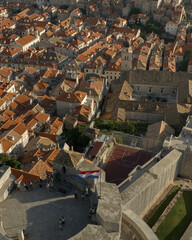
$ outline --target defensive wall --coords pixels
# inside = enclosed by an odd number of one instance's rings
[[[183,153],[175,149],[163,149],[147,163],[143,166],[139,166],[131,172],[126,180],[119,186],[105,182],[105,175],[102,171],[102,179],[101,183],[97,180],[93,182],[95,193],[94,193],[97,206],[96,215],[92,220],[96,225],[87,226],[82,232],[70,239],[72,240],[81,239],[80,236],[86,235],[85,233],[89,231],[94,232],[98,230],[98,224],[102,229],[103,234],[99,239],[108,239],[107,235],[114,240],[119,240],[122,233],[126,238],[124,239],[136,239],[149,240],[151,239],[156,240],[157,238],[154,233],[142,219],[142,218],[169,185],[175,180],[178,175],[180,170]],[[93,170],[94,165],[84,161],[76,169],[76,174],[83,169],[89,170]],[[143,147],[142,143],[147,141],[139,138],[137,139],[132,138],[132,143],[136,143],[135,147]],[[129,142],[131,135],[127,140],[129,144],[133,147]],[[102,189],[100,199],[100,185]],[[94,235],[90,238],[96,239]]]
[[[168,185],[174,181],[178,175],[181,163],[182,153],[174,149],[169,153],[155,165],[152,167],[139,178],[123,191],[121,192],[122,204],[122,208],[125,212],[128,208],[139,216],[143,217],[162,193]]]
[[[188,171],[188,164],[191,164],[191,150],[186,143],[177,138],[178,139],[166,140],[163,149],[150,160],[142,166],[138,166],[131,172],[126,180],[118,186],[114,184],[105,182],[105,172],[101,170],[101,182],[97,179],[89,179],[81,182],[77,181],[77,176],[80,171],[100,169],[95,165],[83,160],[78,163],[75,168],[71,167],[65,168],[66,172],[62,170],[65,165],[63,161],[59,161],[54,165],[56,170],[62,175],[62,179],[64,179],[82,190],[87,186],[92,190],[93,194],[91,199],[92,203],[97,204],[96,214],[92,216],[93,224],[86,226],[83,230],[69,240],[85,239],[86,240],[90,239],[95,240],[119,240],[120,238],[124,239],[148,240],[157,240],[157,238],[152,230],[141,218],[148,212],[151,207],[164,191],[177,177],[183,170],[183,175]],[[132,141],[129,144],[133,147],[143,147],[141,139],[132,137]],[[192,146],[192,137],[190,142],[187,142]],[[129,143],[131,137],[127,139]],[[192,131],[188,131],[190,135]],[[184,162],[185,168],[182,166]]]
[[[14,178],[11,173],[11,168],[9,166],[3,165],[5,166],[0,167],[0,202],[5,200],[6,199],[8,195],[11,191],[13,187],[13,182]]]
[[[130,239],[141,240],[139,239],[146,240],[158,240],[158,239],[155,234],[147,224],[131,210],[127,209],[126,211],[123,211],[122,216],[122,230],[123,234],[127,237],[130,237]]]
[[[121,145],[126,145],[132,147],[130,148],[134,148],[143,149],[143,150],[152,152],[157,153],[162,150],[162,144],[160,141],[151,139],[149,138],[136,136],[129,134],[118,132],[113,132],[113,135],[115,143]]]

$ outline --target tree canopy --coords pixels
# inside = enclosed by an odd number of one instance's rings
[[[145,133],[147,129],[148,124],[147,123],[133,122],[123,122],[119,121],[105,120],[105,121],[99,118],[97,118],[96,120],[95,118],[95,123],[94,127],[95,127],[101,130],[105,130],[105,129],[109,131],[120,131],[126,133],[137,135]]]
[[[64,129],[64,133],[63,131],[62,135],[66,140],[67,144],[74,147],[76,150],[79,146],[81,148],[85,148],[88,144],[90,140],[90,138],[86,136],[85,137],[84,130],[86,127],[85,125],[81,125],[69,130],[70,129]]]
[[[1,153],[0,156],[0,164],[3,165],[7,165],[17,169],[21,168],[20,167],[21,163],[17,158],[16,156],[11,157],[7,154],[5,153]]]

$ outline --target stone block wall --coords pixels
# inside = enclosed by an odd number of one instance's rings
[[[122,234],[128,238],[126,239],[130,239],[141,240],[139,239],[146,240],[158,240],[158,239],[155,234],[149,226],[140,218],[133,212],[130,210],[128,210],[122,213]]]
[[[182,153],[174,149],[169,153],[147,172],[143,174],[143,175],[127,188],[121,194],[123,209],[125,212],[128,208],[142,218],[145,214],[159,197],[167,186],[171,184],[175,179],[178,175],[181,163],[181,159]]]
[[[121,211],[121,198],[117,186],[114,184],[103,182],[101,185],[101,198],[98,199],[98,204],[96,214],[96,219],[97,223],[103,227],[106,231],[106,232],[111,233],[113,232],[120,233],[121,227],[122,212]],[[96,193],[97,197],[100,196],[100,183],[96,184]]]
[[[0,189],[1,189],[10,176],[11,174],[11,168],[7,166],[2,166],[0,169]]]
[[[183,155],[182,163],[181,164],[181,168],[179,173],[181,177],[186,178],[192,180],[192,154],[191,150],[187,151],[187,149]]]

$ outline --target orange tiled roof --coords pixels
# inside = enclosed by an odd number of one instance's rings
[[[8,140],[4,138],[3,137],[0,141],[2,145],[3,151],[5,153],[11,148],[13,144],[11,144],[13,143]]]
[[[37,182],[40,180],[39,176],[33,174],[20,170],[12,168],[11,167],[11,171],[13,175],[14,175],[16,179],[16,183],[22,182],[20,183],[24,184],[28,184],[32,183]]]
[[[28,35],[24,36],[23,38],[21,38],[15,42],[18,43],[19,45],[26,46],[24,45],[28,44],[36,39],[36,36],[32,35]]]
[[[61,94],[60,95],[57,99],[59,101],[68,102],[77,103],[81,103],[86,96],[87,94],[85,92],[77,91],[74,93],[68,93],[64,92]]]

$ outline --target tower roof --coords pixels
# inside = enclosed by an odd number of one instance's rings
[[[123,43],[123,47],[124,47],[128,48],[129,46],[129,42],[128,41],[124,41]]]

